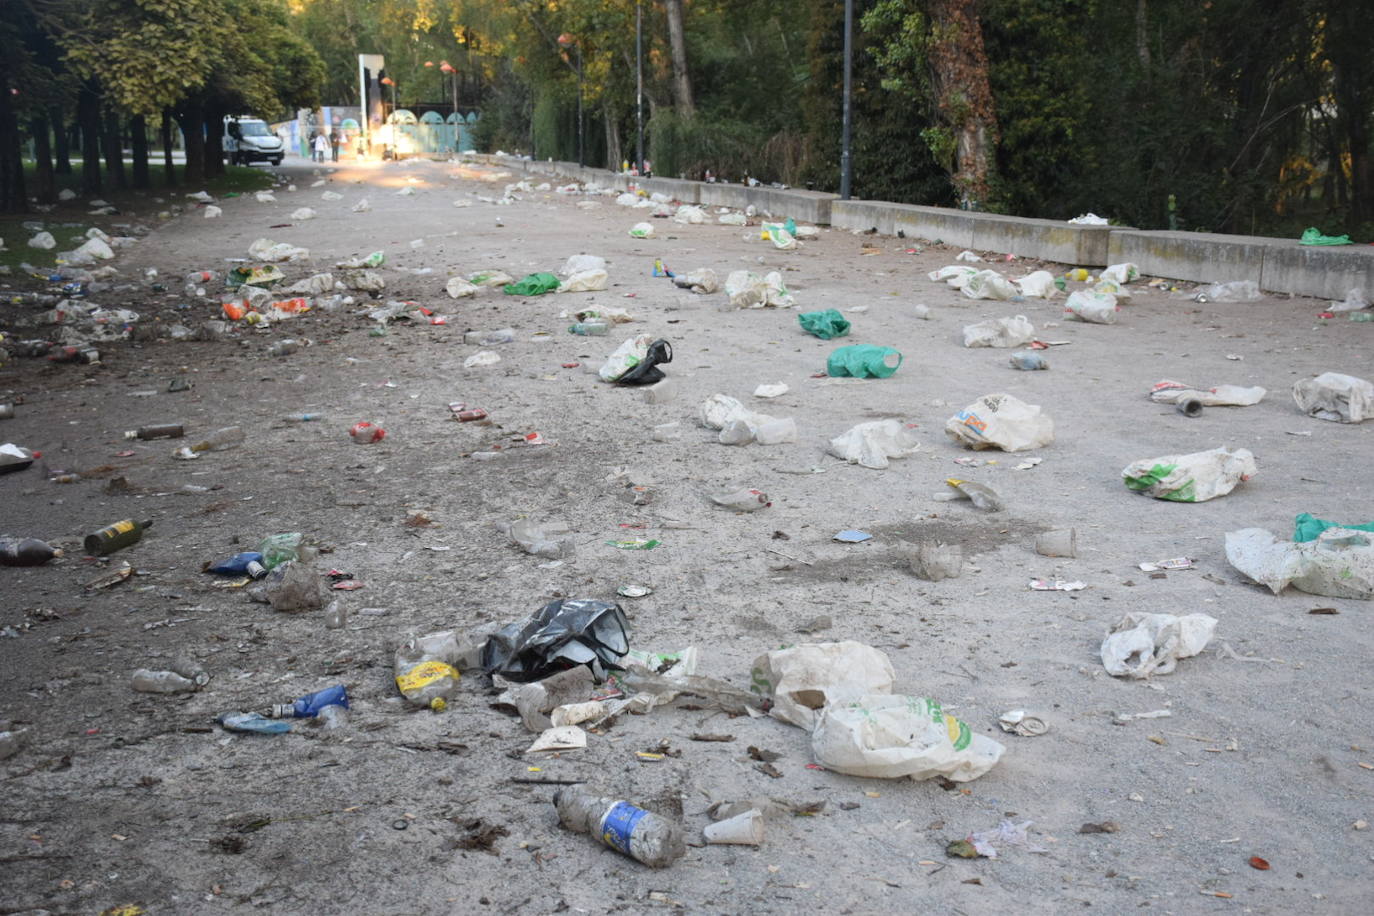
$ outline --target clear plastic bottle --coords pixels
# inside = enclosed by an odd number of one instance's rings
[[[262,554],[261,564],[269,571],[282,563],[305,559],[314,560],[314,550],[307,552],[304,543],[304,537],[300,532],[269,535],[258,545],[258,552]]]
[[[165,438],[181,438],[184,434],[184,428],[182,424],[176,424],[168,423],[143,426],[135,430],[126,431],[124,435],[125,439],[151,440]]]
[[[245,441],[245,433],[241,426],[232,426],[219,429],[213,432],[203,440],[191,446],[190,451],[194,453],[223,450],[237,446]]]
[[[201,663],[188,655],[180,655],[175,658],[170,667],[171,671],[191,681],[197,689],[204,687],[210,681],[210,676]]]
[[[488,331],[469,331],[464,333],[464,343],[469,345],[490,346],[515,342],[515,332],[512,327]]]
[[[394,657],[394,675],[399,690],[411,705],[441,711],[447,707],[448,701],[456,691],[460,676],[459,665],[473,661],[473,648],[461,645],[454,631],[450,630],[419,636],[413,636],[396,650]]]
[[[326,606],[324,613],[325,626],[329,629],[341,629],[347,625],[348,616],[346,610],[339,599],[335,599]]]
[[[193,692],[197,689],[194,681],[172,671],[154,671],[147,669],[138,669],[133,673],[132,680],[133,689],[140,692],[157,693],[186,693]]]
[[[53,547],[46,542],[35,538],[0,538],[0,566],[39,566],[51,559],[62,555],[62,551]]]
[[[194,271],[184,276],[184,290],[187,295],[205,296],[207,286],[221,278],[219,274],[213,271]]]
[[[1048,362],[1042,354],[1032,351],[1019,351],[1010,355],[1009,362],[1013,368],[1026,371],[1045,370],[1049,368]]]
[[[268,349],[269,355],[278,357],[292,354],[298,352],[300,348],[300,341],[293,339],[285,339],[274,343]]]
[[[751,512],[770,506],[771,503],[765,493],[757,489],[743,488],[732,492],[710,496],[711,500],[718,505],[738,511]]]
[[[554,800],[562,825],[571,831],[591,834],[610,847],[647,865],[658,868],[667,867],[685,854],[685,844],[681,827],[667,818],[621,800],[598,796],[580,786],[567,786],[555,793]]]
[[[605,321],[599,320],[588,320],[575,323],[569,327],[569,332],[576,335],[585,336],[607,336],[609,331],[609,326]]]

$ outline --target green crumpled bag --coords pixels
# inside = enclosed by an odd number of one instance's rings
[[[1300,244],[1311,246],[1329,246],[1348,245],[1353,243],[1348,235],[1334,236],[1323,235],[1316,227],[1310,227],[1302,233]]]
[[[827,366],[827,372],[830,377],[886,378],[894,374],[901,365],[902,359],[900,352],[892,348],[873,345],[852,345],[836,349],[829,355]]]
[[[550,273],[533,273],[514,283],[504,286],[503,291],[506,295],[520,296],[537,296],[557,289],[560,284],[559,278]]]
[[[1374,522],[1362,524],[1345,524],[1319,519],[1308,513],[1301,513],[1296,516],[1293,542],[1300,543],[1317,540],[1321,533],[1330,528],[1336,527],[1363,531],[1374,532]]]
[[[817,337],[825,340],[848,335],[852,324],[837,310],[833,309],[826,310],[799,314],[798,319],[802,328]]]

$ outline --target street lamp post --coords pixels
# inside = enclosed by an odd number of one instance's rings
[[[636,172],[642,175],[644,158],[643,92],[643,53],[642,0],[637,0],[636,5],[636,121],[637,129],[636,152]]]
[[[567,49],[571,45],[575,45],[577,52],[577,139],[578,161],[579,168],[584,166],[584,129],[583,106],[583,67],[581,43],[568,33],[562,33],[557,40],[561,48]]]

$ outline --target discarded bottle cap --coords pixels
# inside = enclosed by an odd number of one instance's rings
[[[644,597],[652,593],[652,589],[647,586],[631,584],[620,585],[616,593],[622,596],[635,598]]]

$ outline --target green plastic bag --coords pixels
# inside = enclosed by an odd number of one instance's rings
[[[1299,244],[1311,246],[1327,246],[1348,245],[1353,243],[1348,235],[1334,236],[1323,235],[1316,227],[1310,227],[1303,232]]]
[[[557,289],[561,282],[555,275],[548,273],[533,273],[514,283],[505,286],[503,290],[505,294],[517,296],[537,296]]]
[[[1374,532],[1374,522],[1362,524],[1345,524],[1319,519],[1308,513],[1300,513],[1295,520],[1295,530],[1293,541],[1299,543],[1317,540],[1321,533],[1329,528],[1336,527],[1363,531]]]
[[[830,377],[886,378],[894,374],[901,365],[902,359],[900,352],[892,348],[873,345],[852,345],[836,349],[829,355],[827,366],[827,372]]]
[[[848,335],[852,324],[837,310],[833,309],[804,313],[798,315],[798,319],[802,328],[817,337],[825,340]]]

